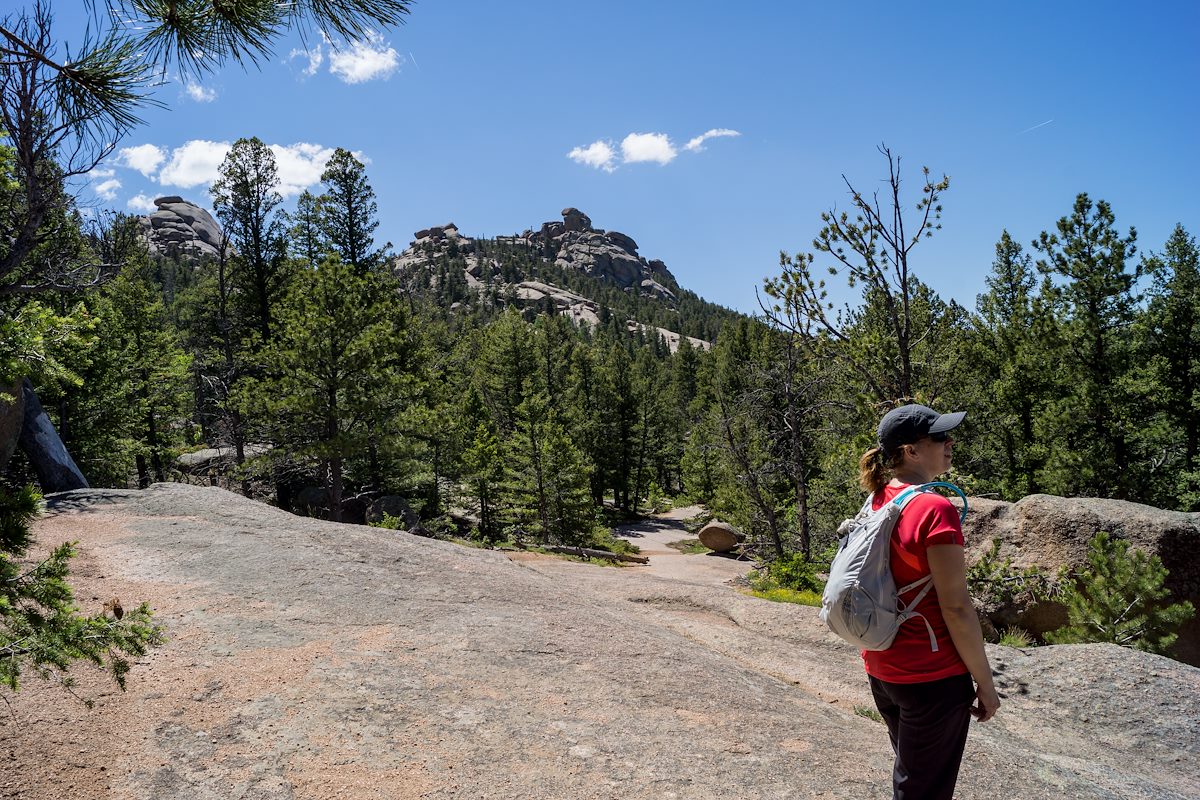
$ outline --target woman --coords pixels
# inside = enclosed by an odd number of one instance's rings
[[[957,509],[943,496],[929,491],[913,498],[904,509],[892,535],[891,567],[897,586],[905,586],[931,573],[934,587],[915,607],[921,615],[903,623],[890,649],[862,652],[877,708],[887,724],[895,756],[893,778],[894,800],[951,800],[972,715],[981,722],[989,720],[1000,706],[977,617],[967,589],[963,534]],[[860,483],[873,497],[873,508],[878,509],[908,487],[932,481],[951,467],[953,441],[949,433],[962,422],[965,412],[942,415],[924,405],[907,405],[890,411],[878,425],[878,445],[865,452],[860,461]],[[931,626],[939,647],[934,651],[922,617]]]

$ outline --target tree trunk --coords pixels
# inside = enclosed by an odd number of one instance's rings
[[[22,387],[24,410],[23,422],[18,444],[26,454],[34,469],[43,493],[50,493],[85,488],[89,485],[66,448],[37,397],[31,382],[25,378]]]

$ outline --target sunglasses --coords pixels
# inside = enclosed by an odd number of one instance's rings
[[[929,439],[937,443],[943,443],[951,439],[951,434],[948,432],[929,433]]]

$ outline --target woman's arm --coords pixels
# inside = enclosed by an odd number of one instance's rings
[[[967,587],[964,548],[958,544],[931,545],[926,552],[940,608],[955,647],[976,682],[978,705],[972,708],[972,712],[981,722],[990,719],[1000,707],[1000,701],[994,686],[991,669],[984,648],[982,632]]]

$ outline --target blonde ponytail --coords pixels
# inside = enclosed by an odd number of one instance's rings
[[[887,485],[890,479],[889,472],[902,464],[904,454],[900,450],[890,458],[886,458],[883,449],[877,446],[869,449],[861,456],[859,463],[859,479],[861,487],[869,493],[878,493]]]

